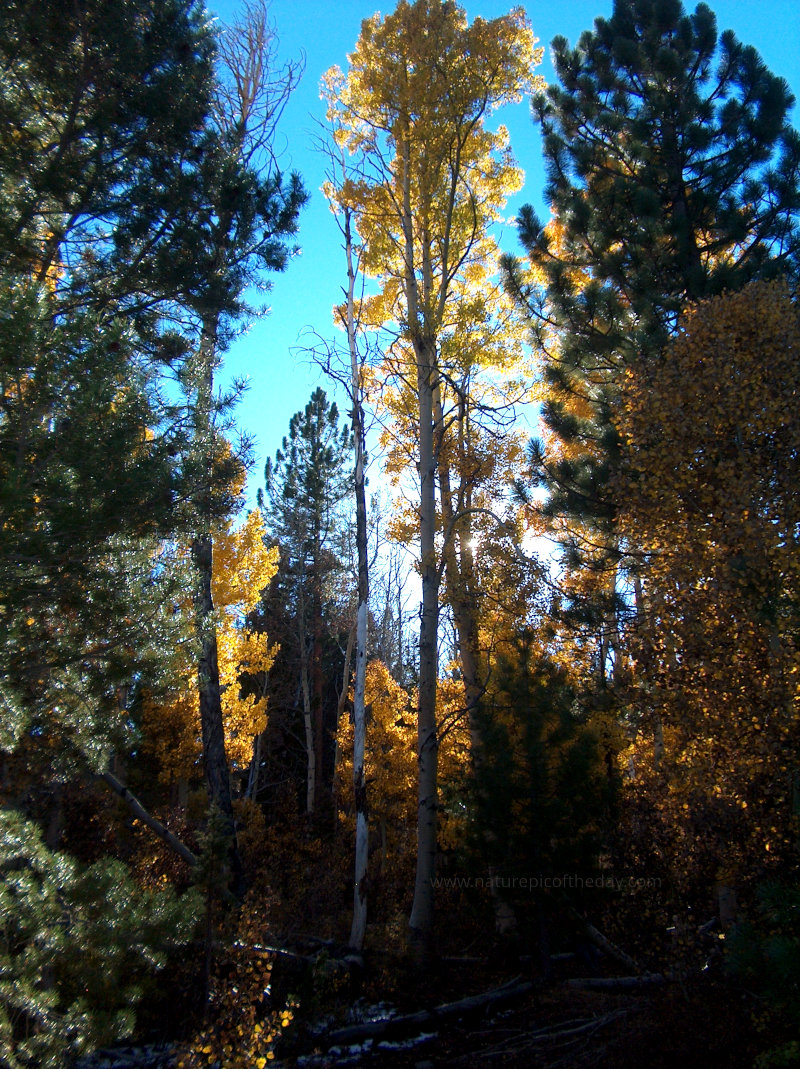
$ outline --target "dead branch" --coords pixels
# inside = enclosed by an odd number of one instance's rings
[[[569,986],[586,989],[609,990],[639,989],[645,987],[661,985],[669,981],[669,977],[661,973],[652,973],[635,976],[571,978],[566,981]]]
[[[192,867],[196,866],[198,862],[197,856],[160,821],[146,810],[138,800],[122,782],[110,772],[105,772],[98,775],[128,806],[138,819],[149,827],[175,852]]]
[[[533,983],[516,978],[501,987],[427,1010],[422,1010],[402,1016],[371,1021],[338,1029],[328,1034],[324,1041],[328,1047],[363,1041],[370,1038],[385,1039],[408,1035],[416,1030],[435,1025],[449,1018],[455,1019],[520,997],[532,989]]]

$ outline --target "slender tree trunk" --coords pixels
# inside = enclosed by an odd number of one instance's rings
[[[303,591],[304,573],[300,578],[298,589],[297,622],[297,634],[300,666],[300,692],[302,699],[303,720],[306,746],[306,813],[309,817],[314,813],[316,802],[316,766],[315,739],[313,715],[310,668],[306,629],[306,605]]]
[[[358,950],[362,949],[365,935],[367,918],[368,819],[368,802],[364,767],[366,736],[365,685],[368,602],[359,600],[357,626],[356,655],[356,670],[354,684],[354,731],[353,782],[356,822],[354,869],[354,890],[353,913],[349,945]]]
[[[460,503],[454,504],[449,464],[445,458],[443,437],[445,424],[439,387],[434,394],[433,414],[437,437],[436,452],[443,528],[445,535],[442,551],[445,567],[447,601],[452,610],[459,646],[474,764],[479,763],[484,750],[479,714],[485,686],[485,672],[480,665],[480,653],[474,583],[474,571],[471,546],[471,519]],[[457,506],[462,514],[457,514]]]
[[[319,588],[319,577],[315,574],[312,601],[312,634],[313,638],[311,664],[311,706],[313,717],[315,771],[314,777],[316,786],[315,809],[319,812],[323,807],[323,792],[325,787],[323,767],[324,753],[324,735],[323,680],[322,659],[323,629],[321,592]],[[316,561],[321,561],[321,551],[318,533],[315,533]]]
[[[250,800],[255,800],[258,794],[263,736],[263,731],[255,737],[253,748],[253,755],[250,766],[247,786],[245,792],[245,797]]]
[[[495,873],[497,835],[490,824],[492,808],[487,788],[487,755],[481,711],[488,671],[481,654],[479,637],[477,595],[474,571],[469,487],[462,487],[458,503],[454,503],[450,470],[441,439],[436,449],[443,526],[445,535],[442,552],[445,564],[446,598],[451,608],[456,629],[465,692],[467,717],[470,736],[471,769],[480,825],[491,876]],[[491,890],[497,934],[505,935],[517,928],[514,910],[501,893],[496,880],[491,881]],[[459,421],[459,454],[462,481],[469,479],[462,417]],[[440,392],[437,388],[434,397],[434,423],[438,435],[443,436],[445,425]]]
[[[409,942],[412,953],[421,966],[431,957],[433,949],[434,913],[438,807],[438,737],[436,715],[440,570],[435,543],[437,514],[435,483],[436,469],[433,402],[437,368],[436,339],[430,328],[433,294],[430,256],[422,235],[422,266],[421,295],[415,255],[415,214],[412,206],[410,144],[407,128],[398,138],[399,184],[402,191],[401,219],[404,257],[404,285],[410,337],[413,345],[417,376],[420,501],[419,510],[421,602],[420,611],[417,738],[418,774],[417,857],[414,893],[409,923]]]
[[[195,571],[195,617],[200,646],[197,675],[205,776],[210,805],[216,805],[223,817],[226,832],[230,841],[229,860],[234,891],[239,896],[243,891],[243,873],[236,835],[229,770],[224,741],[224,731],[212,587],[213,565],[213,540],[210,530],[210,501],[212,474],[211,447],[213,439],[212,405],[213,395],[213,362],[216,349],[217,323],[204,324],[198,357],[200,363],[196,404],[196,433],[199,448],[203,451],[205,475],[198,497],[198,533],[193,539],[191,553]]]
[[[110,772],[105,772],[98,775],[129,807],[136,817],[149,827],[188,864],[193,867],[197,864],[198,859],[166,826],[146,810],[139,801],[119,779]]]
[[[307,757],[307,773],[306,812],[309,816],[313,815],[316,801],[316,772],[315,739],[311,700],[307,654],[301,652],[301,688],[303,703],[303,714],[305,733]],[[301,636],[302,644],[305,636]],[[301,651],[305,647],[301,645]]]
[[[433,430],[433,400],[434,348],[433,343],[415,342],[417,362],[419,408],[420,540],[421,555],[420,568],[422,591],[419,640],[418,755],[418,796],[417,863],[413,903],[409,923],[411,948],[418,960],[423,962],[431,955],[433,937],[435,860],[436,856],[438,788],[437,782],[438,744],[436,709],[438,670],[439,572],[435,543],[436,523],[434,435]]]
[[[340,760],[339,734],[338,730],[346,708],[351,674],[351,666],[354,647],[357,635],[357,622],[351,626],[345,651],[344,666],[342,676],[342,690],[337,704],[334,760],[332,780],[332,791],[335,792]]]
[[[368,628],[369,571],[367,545],[367,521],[365,483],[364,419],[361,398],[361,381],[354,316],[354,296],[355,276],[349,212],[345,222],[345,233],[348,279],[347,306],[347,329],[351,368],[351,383],[352,421],[355,457],[354,490],[356,505],[356,537],[358,561],[358,601],[355,644],[356,654],[354,689],[354,746],[353,767],[356,826],[353,916],[349,944],[359,951],[363,947],[367,918],[368,814],[367,794],[364,768],[366,736],[365,682]]]
[[[229,768],[225,747],[216,633],[213,621],[213,604],[211,584],[213,560],[213,541],[210,533],[195,537],[192,546],[192,556],[195,564],[197,588],[195,607],[198,629],[200,633],[200,652],[198,662],[198,686],[205,777],[210,803],[217,806],[223,816],[226,834],[230,840],[229,860],[235,893],[242,893],[242,869],[236,836]]]

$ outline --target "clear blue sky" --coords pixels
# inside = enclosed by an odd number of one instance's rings
[[[270,315],[254,324],[247,336],[237,340],[225,359],[227,373],[248,376],[251,386],[238,411],[238,424],[256,437],[257,460],[247,487],[250,502],[262,481],[264,462],[280,445],[292,414],[303,407],[317,384],[333,393],[333,389],[300,351],[311,330],[327,337],[333,335],[331,310],[341,297],[343,266],[339,232],[320,190],[326,165],[313,146],[325,110],[318,94],[321,75],[334,63],[346,67],[347,53],[354,48],[362,20],[378,10],[387,13],[394,9],[394,0],[382,6],[366,0],[293,0],[272,0],[271,10],[280,41],[280,53],[286,60],[305,54],[305,73],[282,118],[283,167],[299,171],[312,198],[301,216],[299,240],[303,253],[291,263],[285,274],[274,277]],[[744,43],[755,45],[772,71],[786,78],[795,95],[800,96],[800,1],[786,0],[709,0],[721,31],[730,27]],[[548,80],[553,79],[548,43],[560,33],[573,44],[583,30],[591,28],[595,17],[611,14],[612,0],[552,0],[546,5],[527,5],[527,13],[546,55],[539,72]],[[526,175],[525,189],[510,205],[509,216],[521,203],[530,202],[546,215],[541,195],[544,180],[539,135],[531,120],[527,101],[503,112],[502,119],[510,130],[513,150]],[[466,0],[467,17],[493,18],[506,13],[514,5],[496,0]],[[226,21],[237,9],[236,0],[207,0],[208,7]],[[509,226],[499,239],[504,251],[518,251],[514,230]],[[800,125],[800,108],[795,107],[794,122]],[[684,6],[692,11],[695,5],[684,0]]]

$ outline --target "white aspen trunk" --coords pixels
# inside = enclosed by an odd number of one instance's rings
[[[263,733],[259,733],[254,739],[253,754],[250,766],[247,785],[245,793],[245,798],[254,800],[258,791]]]
[[[433,397],[437,367],[436,341],[431,320],[432,284],[429,249],[423,248],[422,308],[420,304],[415,259],[414,214],[411,192],[410,141],[403,137],[397,147],[401,162],[402,224],[404,247],[404,283],[409,329],[416,360],[418,408],[420,504],[419,509],[421,601],[420,612],[417,738],[418,772],[417,860],[414,893],[409,923],[409,948],[419,964],[423,964],[432,956],[433,942],[438,809],[438,736],[436,716],[440,571],[435,542],[437,519],[435,482],[436,464],[433,419]]]
[[[365,682],[368,632],[369,569],[367,547],[367,521],[365,487],[365,455],[363,407],[361,401],[361,381],[354,313],[355,274],[350,212],[345,215],[345,234],[348,280],[347,301],[347,330],[351,367],[351,394],[355,460],[356,535],[358,560],[358,602],[355,645],[353,786],[356,817],[353,914],[349,945],[358,950],[362,949],[366,931],[367,911],[368,811],[364,765],[366,740]]]
[[[364,766],[366,734],[365,693],[366,646],[367,638],[367,602],[361,602],[358,608],[356,669],[354,685],[354,744],[353,771],[356,820],[353,914],[349,945],[358,950],[362,949],[366,930],[367,914],[368,823],[368,815]]]

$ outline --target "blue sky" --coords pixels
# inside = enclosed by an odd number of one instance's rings
[[[317,384],[333,393],[333,388],[302,352],[313,332],[326,337],[333,336],[331,309],[341,298],[343,263],[339,232],[320,191],[326,163],[313,147],[325,109],[318,95],[321,75],[334,63],[346,67],[347,53],[354,48],[362,20],[378,10],[387,13],[394,9],[394,1],[383,6],[364,0],[272,0],[271,10],[280,41],[280,54],[285,60],[305,55],[305,73],[285,112],[281,126],[284,169],[300,171],[311,198],[301,217],[299,239],[302,251],[283,275],[275,276],[269,302],[272,313],[254,324],[247,335],[236,341],[224,360],[227,374],[247,377],[251,385],[238,410],[238,424],[255,437],[257,459],[248,483],[248,499],[252,505],[258,485],[262,485],[264,463],[280,445],[292,414],[303,407]],[[795,94],[800,96],[800,2],[794,0],[711,0],[720,31],[731,27],[744,43],[755,45],[772,72],[785,77]],[[560,33],[573,44],[583,30],[591,28],[595,17],[611,14],[612,0],[553,0],[548,4],[526,6],[534,31],[545,48],[545,59],[539,70],[549,82],[553,77],[548,45]],[[522,203],[531,202],[543,216],[546,212],[541,196],[544,181],[539,135],[530,118],[528,102],[503,110],[502,121],[509,127],[514,154],[526,173],[526,187],[509,205],[509,217]],[[492,0],[463,3],[469,17],[493,18],[506,13],[513,4]],[[239,7],[234,0],[207,0],[208,7],[226,21]],[[507,226],[499,239],[503,251],[519,251],[512,226]],[[800,108],[795,107],[794,122],[800,125]]]

